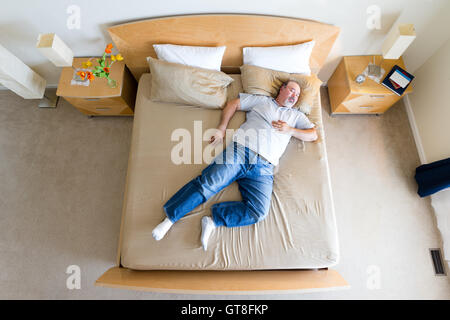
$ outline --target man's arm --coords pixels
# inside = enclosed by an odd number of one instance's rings
[[[287,133],[285,134],[290,134],[294,137],[300,140],[307,141],[313,141],[317,140],[318,136],[315,128],[307,129],[299,129],[291,127],[285,122],[280,120],[276,121],[272,121],[272,126],[282,132]]]
[[[307,129],[300,129],[290,127],[292,136],[300,140],[307,141],[313,141],[317,140],[318,137],[317,132],[315,128]]]
[[[217,133],[211,137],[210,142],[215,144],[220,142],[223,138],[225,136],[225,132],[229,123],[229,122],[237,110],[240,110],[240,100],[241,99],[237,98],[236,99],[229,101],[226,105],[222,111],[220,124],[219,124]]]

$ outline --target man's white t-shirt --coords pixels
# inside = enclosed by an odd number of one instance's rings
[[[285,107],[280,107],[272,97],[240,93],[239,97],[240,99],[241,110],[246,111],[246,120],[235,133],[232,140],[244,146],[257,153],[276,166],[277,165],[289,142],[291,135],[279,131],[272,126],[272,121],[283,120],[290,126],[299,129],[309,129],[315,127],[304,113],[296,109]]]

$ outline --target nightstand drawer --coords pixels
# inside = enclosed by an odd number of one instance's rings
[[[63,97],[71,104],[85,114],[94,115],[104,115],[133,114],[132,110],[125,104],[121,97],[107,98],[73,98]]]
[[[351,94],[346,100],[342,102],[342,105],[352,113],[380,113],[386,110],[394,103],[400,98],[395,95],[381,95],[373,94],[357,95]]]

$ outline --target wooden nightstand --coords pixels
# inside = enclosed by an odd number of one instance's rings
[[[357,75],[363,73],[369,62],[373,62],[373,56],[344,56],[328,82],[328,88],[332,114],[382,114],[387,110],[405,94],[412,92],[411,85],[407,88],[402,96],[399,96],[383,86],[382,84],[378,83],[367,77],[364,83],[360,84],[356,83],[355,79]],[[382,67],[385,71],[382,80],[395,64],[406,70],[402,58],[396,60],[383,60]],[[382,57],[380,56],[375,56],[375,61],[379,63]]]
[[[117,88],[109,88],[106,78],[95,78],[87,87],[79,85],[71,85],[71,81],[73,77],[74,70],[70,67],[63,68],[60,78],[56,94],[62,97],[83,113],[89,115],[105,115],[109,116],[124,115],[133,115],[137,89],[137,83],[133,76],[123,61],[116,61],[111,68],[110,78],[117,81]],[[88,58],[74,58],[73,63],[74,68],[81,68],[81,64]]]

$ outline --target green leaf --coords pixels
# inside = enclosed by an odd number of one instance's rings
[[[109,78],[109,77],[107,78],[108,82],[107,80],[108,86],[111,86],[109,87],[113,88],[117,87],[117,82],[114,80]]]

